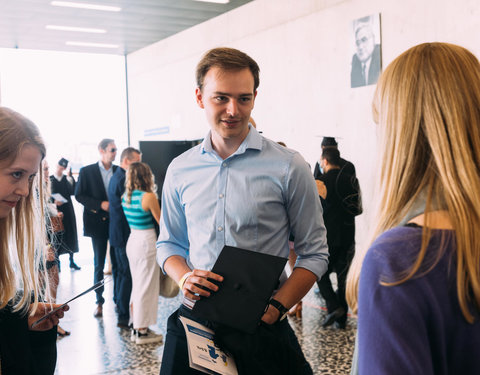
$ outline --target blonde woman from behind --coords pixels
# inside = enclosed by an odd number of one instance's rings
[[[380,77],[373,104],[374,116],[381,134],[380,170],[378,213],[375,217],[375,239],[368,252],[358,252],[349,276],[348,293],[351,307],[358,312],[358,371],[361,375],[390,374],[478,374],[480,367],[480,159],[480,63],[474,55],[462,47],[444,43],[425,43],[409,49],[394,60]]]

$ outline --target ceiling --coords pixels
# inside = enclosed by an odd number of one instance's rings
[[[190,0],[68,0],[74,2],[120,7],[121,11],[107,11],[58,6],[53,6],[51,0],[0,0],[0,48],[16,48],[125,55],[144,47],[254,0],[231,0],[226,4],[220,4]],[[54,29],[46,29],[47,25],[102,29],[104,33],[90,33],[75,31],[61,31]],[[107,48],[87,46],[67,45],[66,42],[84,42],[111,45]]]

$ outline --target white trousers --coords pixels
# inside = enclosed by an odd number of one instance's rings
[[[132,291],[130,301],[133,307],[133,309],[130,320],[133,325],[134,329],[143,328],[157,323],[157,319],[159,292],[159,285],[160,269],[156,260],[156,234],[154,228],[145,230],[138,230],[132,229],[127,243],[126,250],[131,272],[132,280]]]

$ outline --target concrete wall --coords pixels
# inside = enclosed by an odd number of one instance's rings
[[[203,112],[196,105],[194,98],[194,69],[201,55],[208,49],[218,46],[227,46],[241,49],[253,57],[261,67],[260,85],[253,115],[259,129],[268,137],[276,141],[282,140],[291,148],[298,150],[312,166],[319,157],[321,135],[338,136],[341,155],[355,164],[362,188],[365,212],[357,218],[357,244],[364,245],[372,211],[373,189],[377,162],[376,131],[371,115],[371,102],[375,86],[351,89],[349,78],[352,47],[350,23],[354,19],[381,12],[382,51],[384,67],[403,51],[416,44],[429,41],[445,41],[465,46],[478,56],[480,51],[478,28],[480,21],[480,2],[472,0],[257,0],[221,16],[136,52],[128,56],[130,116],[131,134],[134,146],[138,140],[174,140],[202,138],[208,129]]]

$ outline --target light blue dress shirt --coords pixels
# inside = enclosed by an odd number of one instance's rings
[[[184,257],[191,268],[211,270],[222,248],[226,245],[288,258],[289,252],[288,239],[291,232],[295,237],[295,250],[298,256],[296,266],[310,270],[320,278],[327,269],[328,251],[321,204],[313,177],[307,164],[298,152],[284,147],[260,135],[255,128],[251,127],[248,135],[234,154],[224,160],[213,150],[209,133],[201,144],[187,151],[173,160],[167,171],[163,187],[160,233],[157,243],[157,260],[162,269],[166,259],[176,254]]]
[[[106,170],[101,160],[98,163],[102,178],[106,193],[108,198],[108,189],[109,183],[113,175],[113,163],[110,168],[111,169]]]

